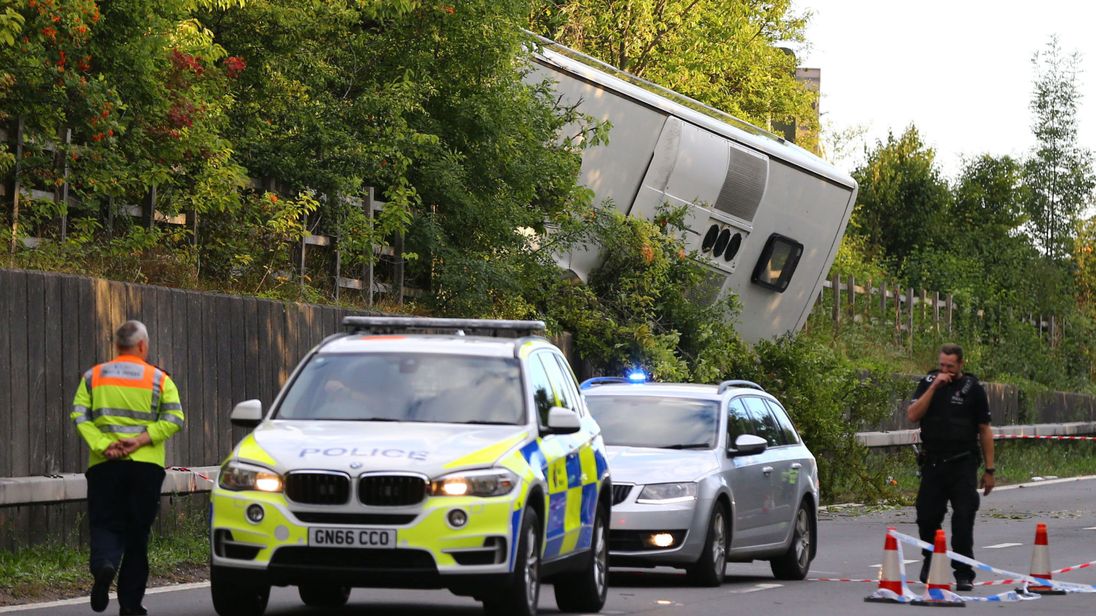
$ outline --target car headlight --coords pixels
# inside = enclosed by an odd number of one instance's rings
[[[518,483],[517,475],[506,469],[490,469],[492,470],[462,472],[440,477],[432,481],[430,487],[430,494],[434,496],[469,496],[488,497],[505,495],[510,493]]]
[[[284,484],[281,475],[270,470],[259,467],[248,466],[234,461],[225,464],[220,470],[218,478],[218,484],[222,489],[237,491],[252,490],[266,492],[281,492]]]
[[[635,502],[642,504],[667,504],[687,502],[695,500],[697,492],[697,483],[666,483],[645,485]]]

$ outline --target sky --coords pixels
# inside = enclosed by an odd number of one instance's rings
[[[925,143],[934,148],[945,175],[954,180],[964,159],[985,153],[1023,157],[1034,147],[1030,103],[1034,73],[1031,58],[1056,33],[1064,52],[1078,51],[1081,57],[1078,85],[1083,97],[1078,108],[1078,134],[1080,145],[1096,151],[1096,2],[1077,0],[1046,0],[1021,2],[1010,0],[792,0],[795,12],[812,12],[807,31],[808,48],[799,50],[800,66],[821,69],[821,112],[823,129],[840,130],[863,126],[867,145],[886,138],[888,130],[900,135],[911,122],[917,126]],[[863,147],[855,147],[852,156],[834,161],[848,171],[863,159]]]

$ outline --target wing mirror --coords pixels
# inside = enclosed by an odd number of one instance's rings
[[[263,418],[262,402],[256,398],[238,403],[234,408],[230,416],[230,421],[232,425],[251,429],[259,425]]]
[[[734,447],[728,450],[729,457],[755,455],[764,452],[767,448],[767,441],[759,436],[748,434],[744,434],[737,437],[734,444]]]
[[[571,434],[577,432],[581,426],[581,422],[577,413],[573,410],[557,406],[550,409],[548,414],[547,423],[547,432],[555,434]]]

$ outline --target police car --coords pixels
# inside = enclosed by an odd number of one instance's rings
[[[305,605],[333,608],[347,603],[351,587],[443,588],[481,600],[488,614],[535,615],[541,581],[553,580],[557,604],[563,611],[599,611],[605,602],[611,484],[600,429],[586,409],[574,377],[559,349],[533,334],[545,328],[541,322],[371,317],[346,317],[349,332],[326,339],[302,361],[267,412],[256,399],[238,404],[231,415],[233,424],[255,428],[225,459],[211,497],[211,594],[220,616],[258,615],[264,613],[271,586],[295,585]]]

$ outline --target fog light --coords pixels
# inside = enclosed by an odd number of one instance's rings
[[[656,533],[649,536],[649,541],[653,546],[661,548],[668,548],[674,544],[674,538],[672,534],[668,533]]]
[[[467,523],[468,519],[467,513],[460,509],[453,509],[448,514],[448,521],[451,526],[455,528],[461,528]]]
[[[251,504],[246,511],[246,515],[249,521],[253,523],[260,523],[264,518],[265,512],[262,506],[257,504]]]

